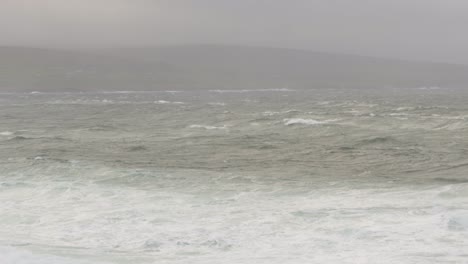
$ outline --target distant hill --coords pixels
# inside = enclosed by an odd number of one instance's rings
[[[161,82],[171,71],[167,65],[155,63],[146,63],[142,61],[134,61],[106,55],[100,55],[71,51],[4,47],[0,47],[0,91],[78,91],[101,90],[128,90],[145,88],[156,89],[155,83]]]
[[[254,89],[277,88],[303,89],[316,88],[369,88],[434,86],[463,88],[468,87],[468,66],[425,62],[414,62],[349,55],[322,53],[300,50],[253,47],[201,45],[177,46],[76,51],[10,47],[0,47],[0,91],[101,91],[124,90],[190,90],[213,89]]]

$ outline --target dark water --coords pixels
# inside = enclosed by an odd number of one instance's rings
[[[175,92],[131,92],[72,94],[0,94],[0,257],[11,263],[358,263],[462,263],[468,261],[468,98],[468,92],[430,88],[418,89],[375,91],[351,90],[314,90],[304,91],[278,90]]]

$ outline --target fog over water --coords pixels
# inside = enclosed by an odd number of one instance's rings
[[[459,0],[293,1],[164,0],[0,0],[0,264],[83,264],[224,263],[231,264],[376,263],[468,263],[468,38],[464,31],[468,3]]]
[[[468,64],[468,37],[466,33],[468,2],[461,0],[373,0],[334,0],[330,1],[316,0],[244,0],[240,1],[220,0],[82,0],[1,0],[0,5],[0,45],[16,45],[58,47],[88,47],[151,46],[165,44],[228,44],[279,47],[396,58],[459,63]]]

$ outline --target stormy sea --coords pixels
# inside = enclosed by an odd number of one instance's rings
[[[390,88],[384,90],[330,89],[295,90],[287,89],[133,92],[47,93],[1,93],[0,101],[0,263],[28,264],[215,263],[464,263],[468,263],[468,92],[434,87]]]

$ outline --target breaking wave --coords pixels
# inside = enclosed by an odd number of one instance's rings
[[[321,121],[312,119],[294,118],[288,118],[290,119],[285,119],[283,120],[284,124],[288,126],[293,125],[316,125],[327,124],[338,120],[334,119],[335,120],[325,120]]]

